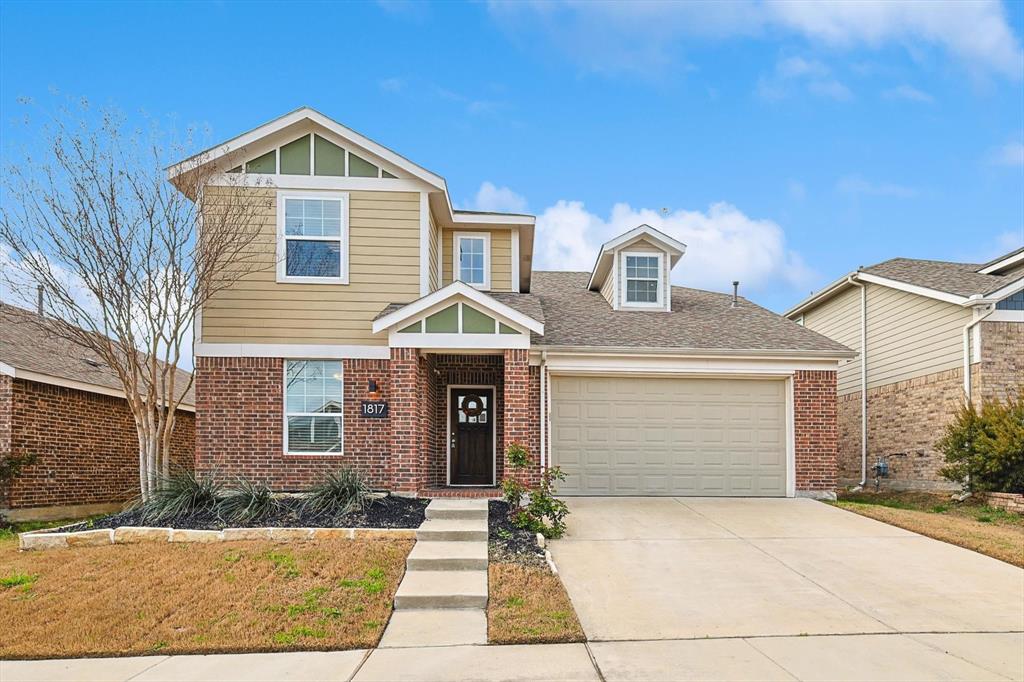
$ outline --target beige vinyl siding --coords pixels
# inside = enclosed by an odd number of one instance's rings
[[[861,349],[860,316],[860,289],[852,287],[813,309],[804,313],[804,326],[836,341],[859,353]],[[857,358],[840,360],[837,375],[837,390],[840,395],[860,390],[860,359],[858,354]]]
[[[511,233],[510,229],[489,230],[491,245],[491,291],[513,291],[511,275],[512,271],[511,256],[512,252]],[[452,283],[453,273],[453,262],[454,236],[455,232],[480,232],[480,230],[462,230],[442,229],[442,287]]]
[[[207,343],[346,344],[387,344],[387,335],[372,335],[371,328],[372,319],[390,302],[410,302],[419,297],[419,195],[414,193],[350,191],[349,236],[349,285],[276,283],[277,189],[250,189],[237,191],[262,192],[271,197],[271,204],[264,213],[259,239],[254,243],[262,268],[215,295],[204,307],[202,338]]]
[[[971,319],[971,311],[957,305],[878,285],[868,284],[867,343],[867,372],[869,389],[916,377],[961,367],[963,362],[962,329]],[[849,289],[804,314],[804,325],[860,352],[860,294],[858,289]],[[838,376],[838,393],[843,394],[860,390],[860,358],[841,363]]]
[[[429,216],[429,288],[431,292],[440,288],[441,277],[438,260],[440,251],[441,232],[436,223],[432,213]]]
[[[600,290],[600,292],[610,305],[614,308],[616,304],[615,297],[617,294],[617,269],[613,265],[610,269]]]

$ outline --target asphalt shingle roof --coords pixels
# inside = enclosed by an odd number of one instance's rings
[[[576,346],[622,348],[647,348],[717,350],[852,352],[845,346],[740,297],[738,307],[731,307],[732,295],[673,286],[671,312],[613,310],[600,293],[586,289],[590,272],[550,272],[538,271],[533,273],[532,294],[540,300],[545,316],[545,334],[541,339],[535,336],[534,343],[550,346]]]
[[[981,274],[978,270],[984,268],[986,264],[978,264],[899,258],[894,258],[863,269],[860,271],[905,283],[924,287],[964,297],[969,297],[976,294],[983,295],[993,292],[1012,282],[1024,277],[1022,273],[1007,275]]]
[[[0,362],[22,370],[120,391],[124,389],[115,372],[100,359],[89,351],[39,326],[40,317],[36,313],[8,304],[0,303]],[[190,373],[178,369],[177,387],[189,385]],[[192,406],[195,400],[190,386],[183,399],[183,403]],[[54,320],[45,320],[44,325],[63,324]]]

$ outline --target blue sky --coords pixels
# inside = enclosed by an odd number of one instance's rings
[[[0,3],[0,121],[4,154],[30,139],[19,96],[53,108],[60,93],[210,128],[210,142],[226,139],[306,103],[444,176],[459,207],[525,211],[538,215],[537,268],[589,269],[599,243],[641,222],[659,225],[690,246],[674,273],[675,282],[723,291],[739,278],[748,297],[779,311],[850,269],[896,256],[983,261],[1024,243],[1024,3],[836,4],[745,2],[708,4],[488,3],[430,5],[401,2],[356,4],[144,3]]]

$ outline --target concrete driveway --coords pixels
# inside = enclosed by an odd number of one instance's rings
[[[551,551],[587,635],[595,661],[607,679],[1009,679],[1024,680],[1024,571],[1005,563],[807,499],[571,498],[567,537],[551,544]]]

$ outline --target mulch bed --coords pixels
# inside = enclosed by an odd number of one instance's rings
[[[537,545],[535,533],[517,528],[510,522],[508,513],[509,507],[506,502],[499,500],[490,500],[489,505],[488,523],[489,531],[489,559],[493,562],[515,563],[523,565],[547,568],[544,550]]]
[[[212,511],[206,511],[172,517],[155,522],[144,520],[141,510],[129,510],[59,529],[63,532],[96,529],[116,528],[123,526],[152,526],[194,530],[220,530],[225,528],[290,527],[313,528],[418,528],[425,520],[425,508],[429,500],[390,496],[372,501],[364,510],[338,517],[312,514],[302,506],[303,500],[299,498],[283,498],[277,512],[262,518],[246,522],[225,520]]]

